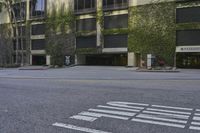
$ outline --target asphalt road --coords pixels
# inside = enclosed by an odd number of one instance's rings
[[[200,133],[200,70],[183,70],[179,73],[151,73],[135,72],[132,68],[114,67],[95,67],[79,66],[75,67],[62,69],[54,69],[39,71],[22,71],[15,69],[6,69],[0,70],[0,133],[89,133],[163,133]]]

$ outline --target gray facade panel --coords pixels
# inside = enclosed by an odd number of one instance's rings
[[[176,37],[177,42],[177,46],[194,46],[199,45],[200,47],[200,30],[180,30],[178,31],[177,31],[176,35],[177,39]]]

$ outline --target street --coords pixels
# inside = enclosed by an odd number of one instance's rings
[[[181,70],[177,73],[143,72],[136,72],[134,68],[93,66],[74,66],[76,67],[44,70],[30,70],[4,69],[0,70],[0,133],[200,133],[200,70]]]

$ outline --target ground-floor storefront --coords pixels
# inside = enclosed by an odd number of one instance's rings
[[[81,55],[77,55],[77,64],[86,65],[91,65],[108,66],[127,66],[127,54],[125,53],[121,53],[123,54],[95,54]]]
[[[177,53],[177,67],[180,68],[198,68],[199,70],[200,66],[200,52],[198,53]]]

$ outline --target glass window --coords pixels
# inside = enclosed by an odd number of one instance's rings
[[[75,2],[74,7],[76,12],[82,11],[86,10],[84,11],[90,11],[90,10],[95,8],[96,3],[95,0],[75,0]]]
[[[122,35],[105,35],[104,38],[104,48],[126,48],[128,44],[128,35],[126,34]]]
[[[127,7],[128,5],[128,0],[103,0],[103,5],[104,9],[107,8],[118,8]]]
[[[31,29],[32,35],[44,35],[45,33],[45,24],[39,24],[35,25],[32,25],[32,28]]]
[[[14,14],[16,18],[17,20],[21,20],[25,19],[26,13],[26,3],[24,2],[20,2],[22,3],[17,3],[13,5]],[[13,16],[11,17],[14,19],[13,17],[15,17]]]
[[[38,40],[34,40],[30,41],[32,42],[32,50],[44,50],[45,48],[45,40],[43,39],[36,39]]]
[[[36,17],[44,17],[45,13],[45,0],[31,0],[30,3],[30,11],[31,9],[30,14],[31,18]]]
[[[96,36],[89,36],[87,37],[77,37],[76,40],[76,47],[79,48],[96,48]]]

